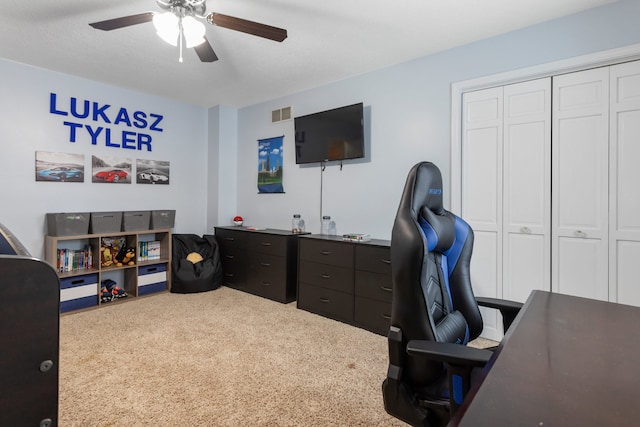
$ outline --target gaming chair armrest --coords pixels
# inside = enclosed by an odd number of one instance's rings
[[[510,327],[523,305],[522,303],[494,298],[486,297],[475,297],[478,305],[499,310],[503,317],[503,324],[505,333]]]
[[[484,366],[489,360],[494,353],[490,350],[480,349],[458,344],[437,342],[425,340],[413,340],[408,342],[406,350],[409,355],[424,357],[454,365],[461,365],[473,367]]]
[[[450,414],[453,415],[462,403],[464,399],[471,387],[471,378],[473,369],[484,367],[495,353],[489,350],[469,347],[464,345],[421,340],[411,340],[407,345],[406,350],[409,355],[421,357],[435,361],[443,362],[446,366],[449,395]]]

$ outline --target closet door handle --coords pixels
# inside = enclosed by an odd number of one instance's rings
[[[532,230],[528,227],[521,227],[520,232],[526,234],[531,234],[532,232]]]
[[[587,233],[586,233],[581,230],[577,230],[572,234],[576,237],[581,238],[585,238],[587,237]]]

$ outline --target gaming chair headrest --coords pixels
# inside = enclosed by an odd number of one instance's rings
[[[427,208],[437,215],[444,215],[443,198],[442,179],[440,170],[436,165],[430,162],[420,162],[413,169],[415,181],[413,187],[412,209],[415,213],[417,219],[423,207]]]

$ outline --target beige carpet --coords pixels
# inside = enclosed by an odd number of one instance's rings
[[[387,367],[387,346],[385,337],[297,309],[295,303],[281,304],[224,287],[211,292],[185,295],[165,293],[62,316],[60,330],[60,426],[399,426],[406,425],[387,415],[383,408],[381,386]]]

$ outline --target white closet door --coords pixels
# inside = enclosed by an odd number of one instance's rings
[[[608,181],[609,69],[605,67],[553,77],[552,215],[552,289],[556,292],[597,299],[608,300]]]
[[[503,226],[504,240],[503,245],[504,251],[503,298],[523,302],[527,299],[532,290],[540,289],[549,291],[551,275],[550,264],[551,233],[550,220],[551,199],[550,195],[551,139],[551,78],[547,78],[504,86],[504,217]]]
[[[502,88],[493,88],[464,94],[463,99],[462,160],[462,196],[461,217],[467,221],[474,231],[474,249],[470,269],[471,279],[475,296],[501,297],[502,267],[502,151],[503,129],[503,101]],[[483,336],[492,339],[500,339],[503,334],[500,317],[495,311],[481,308],[484,322]]]
[[[610,67],[611,80],[610,93],[611,102],[610,145],[610,254],[610,281],[611,287],[610,300],[625,304],[640,306],[640,222],[640,62],[633,62]]]

